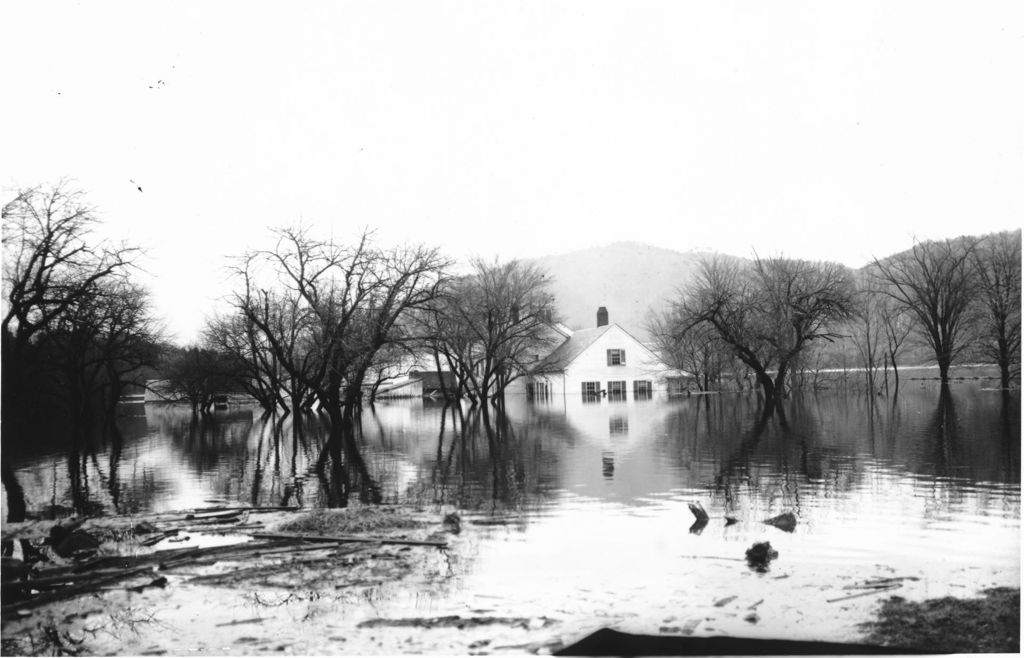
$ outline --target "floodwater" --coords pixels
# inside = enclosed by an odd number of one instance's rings
[[[521,652],[556,641],[569,642],[603,626],[634,632],[771,637],[852,641],[881,600],[892,593],[911,599],[974,595],[986,587],[1020,585],[1020,395],[984,389],[985,381],[956,382],[945,395],[933,382],[905,380],[896,400],[838,389],[786,400],[784,418],[760,419],[756,397],[744,394],[588,403],[578,399],[540,401],[509,399],[505,413],[489,417],[422,400],[385,401],[363,411],[357,438],[362,463],[325,464],[325,430],[315,418],[294,425],[261,420],[253,409],[235,408],[197,424],[180,407],[140,407],[123,424],[121,450],[102,446],[70,467],[68,458],[40,441],[38,451],[11,456],[32,513],[54,506],[117,513],[171,510],[229,502],[259,505],[343,506],[374,502],[415,504],[441,515],[458,510],[464,530],[452,544],[443,587],[385,587],[366,600],[337,602],[334,631],[312,635],[296,609],[260,630],[296,653]],[[403,637],[356,631],[357,621],[446,615],[518,617],[541,620],[519,630],[484,628],[474,633],[409,629]],[[755,572],[743,560],[747,547],[766,540],[780,553],[766,572]],[[234,646],[223,643],[176,647],[171,653],[248,653],[253,645]],[[900,588],[857,598],[859,582],[896,577]],[[796,515],[797,527],[790,533],[760,522],[785,511]],[[702,529],[687,506],[700,502],[712,518]]]

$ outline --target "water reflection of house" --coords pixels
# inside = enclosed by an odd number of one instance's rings
[[[539,399],[552,398],[579,397],[586,402],[638,400],[651,399],[655,394],[669,393],[681,378],[682,373],[671,369],[649,348],[617,324],[609,324],[607,308],[601,307],[597,313],[597,326],[573,332],[547,356],[531,369],[526,379],[526,392],[528,397]]]
[[[537,424],[545,428],[544,436],[558,445],[559,463],[562,482],[572,482],[573,494],[609,500],[637,500],[671,490],[675,485],[675,472],[665,467],[661,438],[665,433],[666,419],[677,412],[679,402],[632,400],[599,404],[585,403],[577,396],[570,396],[565,400],[536,401],[529,405],[529,413]]]

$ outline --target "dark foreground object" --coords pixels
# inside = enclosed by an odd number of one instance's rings
[[[910,603],[901,597],[895,596],[886,601],[879,613],[878,620],[864,625],[865,630],[869,631],[868,641],[889,644],[896,644],[941,652],[958,653],[980,652],[1019,653],[1020,643],[1020,590],[1015,588],[996,588],[983,591],[984,598],[964,599],[949,597]]]
[[[722,637],[657,636],[628,634],[605,628],[597,631],[576,643],[555,652],[554,655],[573,656],[603,656],[607,655],[626,656],[651,655],[815,655],[917,654],[930,653],[926,651],[880,646],[809,641]]]

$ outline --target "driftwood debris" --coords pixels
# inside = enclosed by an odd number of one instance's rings
[[[898,589],[902,586],[898,583],[885,587],[877,588],[867,591],[827,600],[826,602],[831,603],[838,602],[860,597],[872,595],[893,590]]]
[[[228,622],[220,623],[216,624],[217,627],[226,627],[247,624],[263,623],[265,619],[261,618],[250,618],[248,619],[236,620]]]
[[[259,575],[266,576],[287,571],[298,564],[307,563],[311,561],[297,558],[292,562],[287,562],[270,567],[263,565],[238,569],[219,573],[194,576],[190,578],[190,582],[216,582],[247,577],[253,575]],[[344,556],[361,551],[364,547],[346,547],[332,546],[328,544],[321,543],[316,545],[298,545],[293,548],[293,552],[317,550],[329,550],[333,551],[332,557]]]
[[[897,577],[878,578],[871,580],[865,581],[859,584],[849,585],[843,588],[845,590],[868,590],[828,600],[826,602],[833,603],[893,590],[901,588],[904,581],[916,581],[920,579],[915,576],[901,576]]]
[[[690,528],[690,532],[694,534],[699,534],[708,523],[711,517],[708,514],[701,503],[699,501],[688,503],[688,507],[695,517],[695,522]],[[730,526],[739,522],[739,519],[728,515],[724,517],[726,527]]]
[[[431,546],[439,548],[447,548],[447,543],[443,541],[425,540],[414,540],[397,538],[377,537],[343,536],[328,536],[297,533],[253,533],[249,536],[260,539],[286,539],[317,542],[360,543],[373,543],[416,546]]]
[[[149,566],[144,566],[112,573],[108,572],[95,573],[90,577],[79,574],[75,584],[44,594],[34,596],[3,605],[0,609],[0,613],[5,615],[11,612],[27,609],[62,600],[93,591],[100,590],[103,586],[148,572],[153,569]],[[24,587],[30,589],[34,587],[32,579],[18,582]]]
[[[155,515],[157,521],[167,521],[179,517],[183,520],[191,520],[185,517],[200,518],[215,518],[219,515],[223,518],[248,513],[266,513],[288,511],[297,511],[301,508],[294,506],[261,506],[257,507],[235,506],[215,506],[162,512]]]
[[[29,609],[91,592],[104,590],[113,583],[159,570],[165,571],[206,561],[211,564],[220,561],[242,559],[286,552],[295,552],[330,549],[322,543],[314,544],[294,538],[276,538],[269,541],[259,541],[215,547],[173,549],[135,556],[111,556],[91,560],[86,563],[40,571],[37,577],[4,582],[2,591],[4,598],[23,597],[0,608],[3,614],[24,609]],[[142,587],[166,586],[166,579],[157,578]],[[33,590],[44,592],[33,596],[27,594]]]
[[[706,523],[710,518],[700,502],[691,502],[687,505],[696,518],[697,522],[701,522],[702,521]]]
[[[113,528],[114,532],[127,531],[141,547],[151,547],[174,537],[186,538],[186,532],[218,533],[227,532],[250,537],[248,541],[204,548],[194,546],[133,552],[137,554],[94,556],[102,533],[94,535],[81,527],[90,519],[74,520],[50,527],[45,541],[53,546],[67,544],[62,547],[73,562],[49,568],[23,560],[4,557],[2,589],[3,599],[2,614],[31,614],[33,608],[79,596],[118,589],[141,591],[153,587],[166,587],[169,581],[159,572],[200,565],[211,565],[221,561],[241,563],[264,556],[321,551],[329,561],[333,556],[346,555],[384,544],[448,548],[445,541],[350,535],[333,536],[280,532],[266,532],[263,524],[247,522],[248,515],[255,512],[296,511],[298,507],[206,508],[127,519],[127,528]],[[274,571],[277,565],[266,564],[230,570],[220,574],[189,574],[187,578],[201,582],[214,582]],[[281,568],[286,569],[299,562],[317,561],[295,557]],[[458,531],[458,524],[446,519],[445,529]],[[108,523],[92,530],[110,532]],[[133,580],[127,588],[120,581]]]
[[[903,581],[918,581],[920,577],[912,576],[902,576],[896,577],[878,578],[866,581],[860,584],[848,585],[843,589],[870,589],[885,588],[895,584],[900,586]]]
[[[148,547],[152,546],[166,539],[177,536],[179,532],[178,528],[173,530],[163,531],[157,531],[139,542],[141,546]]]

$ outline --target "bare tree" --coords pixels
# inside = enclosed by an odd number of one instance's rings
[[[1002,389],[1009,388],[1012,378],[1019,376],[1021,353],[1021,229],[1016,231],[992,234],[983,238],[974,251],[974,267],[977,273],[979,290],[978,301],[982,308],[979,331],[985,355],[999,365]]]
[[[888,393],[888,367],[892,367],[894,378],[894,394],[898,395],[899,387],[899,373],[898,358],[913,330],[914,324],[910,312],[905,308],[897,303],[890,296],[883,296],[877,302],[880,308],[886,345],[887,363],[885,374],[885,385]]]
[[[767,400],[773,401],[785,394],[786,375],[800,353],[814,340],[832,340],[840,335],[831,330],[832,324],[847,319],[853,310],[852,289],[847,271],[841,265],[780,258],[758,258],[748,265],[716,259],[703,261],[699,277],[688,287],[679,306],[690,320],[685,331],[702,324],[713,329],[719,339],[731,348],[735,356],[752,370]]]
[[[917,243],[910,250],[883,260],[875,259],[876,274],[882,291],[913,316],[921,335],[934,352],[939,369],[941,382],[948,383],[950,366],[969,344],[970,314],[974,296],[977,290],[973,261],[977,240],[968,236],[953,240]]]
[[[129,282],[128,273],[139,252],[137,248],[93,240],[93,231],[99,222],[94,211],[84,204],[82,193],[62,182],[50,188],[39,187],[22,190],[2,208],[3,244],[2,376],[3,443],[24,439],[32,422],[52,416],[55,409],[71,415],[69,450],[75,455],[99,418],[112,423],[115,407],[126,385],[139,382],[144,368],[156,362],[161,330],[150,314],[147,292]],[[11,470],[5,468],[4,483],[11,498],[11,521],[24,516],[24,498]]]
[[[263,339],[289,377],[312,392],[335,425],[342,425],[359,404],[364,381],[378,351],[387,344],[411,342],[417,337],[408,335],[399,319],[411,312],[423,308],[438,295],[448,262],[434,249],[423,247],[380,249],[373,246],[370,234],[365,232],[355,244],[347,245],[313,237],[302,227],[278,230],[276,248],[247,254],[237,271],[244,285],[233,301]]]
[[[873,286],[873,281],[866,276],[858,277],[851,323],[851,338],[857,350],[860,361],[865,373],[865,383],[869,393],[874,394],[878,391],[877,380],[878,370],[885,365],[886,356],[883,345],[885,338],[885,324],[886,318],[885,297],[879,295]]]
[[[655,350],[663,362],[673,368],[691,374],[699,391],[707,391],[721,384],[721,377],[731,361],[727,346],[721,341],[712,327],[704,323],[694,323],[686,314],[685,309],[676,306],[658,313],[654,313],[649,320],[646,328],[653,341]]]
[[[215,316],[207,320],[203,333],[203,347],[231,355],[240,366],[238,373],[238,384],[261,405],[265,413],[273,413],[279,408],[288,413],[292,407],[281,393],[291,390],[289,380],[273,351],[269,348],[265,339],[243,314],[237,312],[227,315]]]
[[[445,357],[465,393],[474,400],[500,399],[509,384],[527,372],[534,364],[534,355],[554,340],[551,324],[554,317],[554,297],[549,291],[545,273],[535,266],[516,261],[489,263],[477,258],[471,262],[473,273],[452,281],[428,315],[435,353]]]
[[[122,273],[131,265],[140,250],[125,245],[91,244],[88,239],[98,222],[94,210],[84,204],[82,193],[62,182],[49,189],[38,187],[23,190],[3,207],[4,289],[5,308],[2,327],[4,334],[13,337],[17,345],[22,346],[37,332],[48,326],[71,306],[84,297],[91,295],[93,284],[115,274]]]
[[[385,383],[407,373],[410,369],[409,365],[415,356],[412,346],[397,342],[385,345],[377,352],[368,370],[367,388],[370,402],[374,401],[381,386]]]
[[[181,399],[189,402],[194,416],[200,415],[207,416],[214,404],[217,397],[226,395],[238,389],[238,375],[240,364],[232,355],[222,352],[193,345],[183,349],[176,350],[167,356],[164,366],[164,376],[172,391]]]

